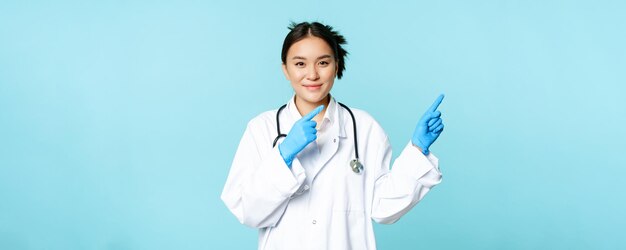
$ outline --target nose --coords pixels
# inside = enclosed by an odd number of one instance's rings
[[[307,80],[314,81],[319,79],[319,75],[316,67],[313,66],[308,68],[308,71],[306,76]]]

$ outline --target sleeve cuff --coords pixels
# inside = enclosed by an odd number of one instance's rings
[[[439,173],[438,162],[438,158],[431,152],[427,155],[425,155],[416,147],[409,141],[407,145],[399,156],[394,164],[395,165],[402,167],[401,171],[408,176],[415,180],[419,179],[427,173],[434,168]]]

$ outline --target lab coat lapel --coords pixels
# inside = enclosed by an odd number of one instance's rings
[[[314,180],[318,173],[330,162],[333,157],[338,151],[340,143],[345,143],[345,130],[343,122],[343,119],[340,119],[341,115],[340,114],[343,110],[336,102],[333,97],[332,101],[334,105],[333,122],[328,132],[331,133],[327,140],[329,140],[322,149],[315,165],[315,167],[311,173],[312,175],[312,179]]]
[[[320,157],[320,152],[317,144],[314,140],[302,150],[296,157],[300,162],[304,168],[307,176],[314,176],[319,169],[318,164]],[[295,104],[295,95],[288,103],[287,110],[291,119],[288,132],[298,120],[302,118],[302,117],[299,113]]]

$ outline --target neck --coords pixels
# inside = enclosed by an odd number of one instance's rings
[[[325,98],[318,102],[308,102],[300,98],[295,97],[295,101],[296,107],[299,113],[303,116],[309,113],[314,109],[321,105],[324,105],[324,109],[313,119],[317,121],[319,118],[317,117],[323,117],[328,107],[328,105],[330,101],[331,96],[329,93]]]

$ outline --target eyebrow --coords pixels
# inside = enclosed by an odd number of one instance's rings
[[[318,56],[317,60],[329,58],[333,57],[330,55],[323,55],[319,57]],[[296,56],[292,57],[292,60],[298,60],[296,59],[306,60],[306,58],[301,56]]]

